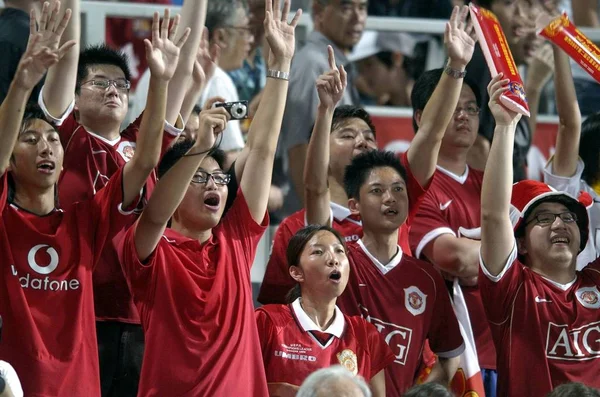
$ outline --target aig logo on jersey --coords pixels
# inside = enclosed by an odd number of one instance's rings
[[[405,295],[405,304],[406,308],[409,312],[415,316],[422,314],[426,308],[426,301],[427,295],[420,291],[418,287],[412,286],[404,289]]]
[[[126,162],[128,162],[133,158],[135,151],[136,145],[134,142],[124,141],[118,144],[117,151],[123,158]]]
[[[11,265],[12,274],[18,278],[20,284],[23,289],[28,289],[50,291],[62,291],[75,290],[79,289],[80,283],[78,279],[62,280],[51,279],[49,275],[56,270],[59,264],[59,255],[56,249],[46,244],[38,244],[30,249],[27,256],[27,262],[31,270],[33,270],[34,274],[26,274],[20,277],[15,265]],[[46,277],[36,277],[36,274],[41,275]]]
[[[596,358],[600,358],[600,322],[596,322],[581,326],[577,328],[570,328],[570,325],[549,323],[548,328],[546,350],[546,354],[549,359],[565,360],[570,361],[582,361]]]
[[[591,287],[585,287],[578,289],[575,293],[577,299],[582,306],[592,309],[596,309],[600,308],[600,291],[598,291],[597,286]]]

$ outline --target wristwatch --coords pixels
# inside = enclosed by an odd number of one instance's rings
[[[282,71],[269,69],[268,71],[267,69],[266,77],[268,78],[272,78],[284,80],[289,80],[289,74],[288,72],[284,72]]]
[[[467,74],[466,70],[462,71],[455,69],[451,68],[449,65],[445,65],[444,72],[451,77],[458,80],[459,79],[463,79],[466,75]]]

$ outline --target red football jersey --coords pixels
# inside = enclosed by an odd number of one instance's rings
[[[268,215],[260,226],[253,219],[240,189],[233,204],[205,244],[200,245],[197,240],[190,239],[168,228],[151,257],[141,264],[138,259],[134,242],[134,228],[129,229],[120,242],[120,257],[142,320],[146,342],[138,396],[268,396],[253,305],[250,271],[259,241],[268,224]]]
[[[451,234],[458,237],[469,237],[469,230],[479,228],[481,223],[480,202],[483,172],[468,167],[464,175],[458,176],[438,166],[434,179],[421,204],[413,223],[410,233],[411,246],[416,257],[420,259],[425,246],[443,234]],[[490,330],[485,315],[478,287],[462,287],[475,340],[479,364],[482,368],[491,369],[496,369],[496,354]]]
[[[59,203],[64,207],[76,202],[90,199],[107,183],[108,179],[131,159],[135,151],[142,115],[124,130],[118,139],[110,141],[98,135],[88,131],[76,121],[73,112],[57,127],[64,150],[64,163],[59,182]],[[120,266],[114,245],[107,246],[94,272],[93,278],[96,316],[98,320],[116,321],[139,324],[139,317]],[[179,131],[167,125],[163,134],[163,153],[177,137]],[[146,198],[149,196],[156,182],[156,176],[153,171],[146,185]]]
[[[299,298],[290,305],[267,305],[256,310],[256,318],[262,351],[267,383],[286,383],[298,386],[314,371],[334,365],[342,365],[355,374],[361,376],[368,382],[374,376],[394,361],[394,356],[383,338],[372,324],[358,316],[350,317],[346,316],[336,307],[334,320],[327,330],[322,331],[301,308]]]
[[[360,315],[373,324],[384,337],[396,357],[393,364],[386,368],[386,390],[388,396],[400,396],[413,385],[421,362],[424,343],[427,338],[432,351],[441,357],[448,358],[459,356],[464,349],[463,341],[444,281],[441,276],[432,265],[399,252],[388,264],[383,264],[370,254],[360,240],[347,246],[351,266],[350,279],[346,290],[338,300],[339,307],[347,315]]]
[[[286,303],[286,295],[296,284],[289,274],[286,252],[289,241],[295,233],[306,225],[305,209],[301,209],[283,220],[278,227],[274,239],[269,260],[261,286],[258,301],[263,304],[275,303],[280,304]],[[403,252],[411,255],[409,243],[409,229],[420,203],[426,192],[426,188],[422,187],[411,172],[406,153],[402,153],[400,159],[407,172],[407,187],[410,210],[406,221],[400,228],[398,239]],[[357,241],[363,236],[362,224],[359,218],[350,215],[350,210],[335,203],[330,203],[332,218],[332,227],[341,233],[347,242]]]
[[[0,314],[3,319],[3,333],[0,345],[0,358],[13,365],[19,376],[26,396],[100,396],[100,387],[92,283],[92,271],[104,248],[120,230],[134,220],[132,213],[123,212],[120,205],[122,197],[122,173],[118,171],[94,198],[44,216],[36,216],[8,202],[8,173],[0,177],[0,262],[2,269],[0,273]]]
[[[494,278],[481,266],[479,279],[483,301],[498,351],[498,396],[544,396],[557,386],[569,382],[580,382],[592,387],[600,388],[600,292],[600,258],[591,263],[578,273],[574,281],[565,285],[556,283],[532,271],[518,260],[516,244],[502,273]]]

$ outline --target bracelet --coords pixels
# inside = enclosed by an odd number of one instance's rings
[[[458,80],[459,79],[463,79],[466,75],[467,74],[466,70],[462,71],[455,69],[451,68],[449,65],[445,65],[444,72],[451,77]]]
[[[267,69],[266,77],[268,78],[272,78],[289,81],[289,74],[290,73],[281,71],[269,69],[268,71]]]

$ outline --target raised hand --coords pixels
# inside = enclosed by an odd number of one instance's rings
[[[503,76],[501,72],[491,80],[487,88],[490,99],[488,105],[495,119],[496,125],[508,125],[515,124],[521,119],[521,114],[510,110],[503,106],[500,102],[500,95],[509,89],[508,84],[510,80],[508,79],[502,79]]]
[[[330,70],[319,76],[316,82],[317,91],[321,105],[327,107],[325,108],[333,109],[341,99],[344,93],[347,83],[347,74],[343,66],[344,65],[336,66],[335,57],[333,47],[328,45],[329,65]]]
[[[152,27],[152,41],[145,39],[144,42],[147,62],[152,76],[164,80],[170,80],[174,75],[177,65],[181,48],[185,44],[190,33],[190,29],[186,28],[185,32],[176,44],[172,41],[176,34],[180,19],[179,15],[175,16],[171,29],[169,31],[170,14],[168,9],[165,9],[161,28],[159,33],[160,18],[157,12],[154,13]]]
[[[32,9],[30,13],[30,39],[36,35],[40,35],[36,43],[37,49],[46,48],[51,52],[57,54],[59,61],[65,55],[67,51],[75,45],[75,40],[69,41],[60,46],[61,38],[68,24],[71,17],[71,9],[66,9],[59,23],[58,20],[59,12],[61,4],[60,1],[53,1],[52,4],[44,2],[40,19],[39,30],[36,26],[36,22],[35,11]],[[34,52],[38,51],[34,48]]]
[[[30,91],[40,81],[48,69],[59,61],[59,57],[57,53],[53,52],[47,47],[39,47],[39,42],[41,39],[41,35],[37,34],[29,37],[28,46],[19,63],[15,74],[13,78],[13,82],[25,90]]]
[[[194,152],[201,152],[210,150],[215,144],[216,139],[224,130],[231,116],[229,114],[223,107],[213,107],[214,103],[225,102],[225,99],[220,97],[214,97],[207,100],[199,116],[199,124],[198,135],[195,140],[196,140]]]
[[[283,13],[280,9],[280,0],[265,0],[265,19],[264,21],[265,35],[270,48],[269,60],[276,61],[291,60],[295,51],[295,29],[303,10],[298,9],[291,22],[287,22],[288,16],[290,9],[290,0],[284,0]]]
[[[461,8],[455,6],[452,12],[450,20],[446,25],[444,35],[444,42],[447,48],[450,62],[465,67],[472,57],[476,41],[476,36],[472,22],[465,23],[469,12],[469,6],[464,6]]]
[[[220,55],[220,48],[216,43],[211,45],[209,43],[208,35],[208,30],[205,26],[200,44],[197,52],[192,74],[192,78],[195,85],[199,87],[203,87],[207,81],[211,79],[216,69],[219,55]]]

